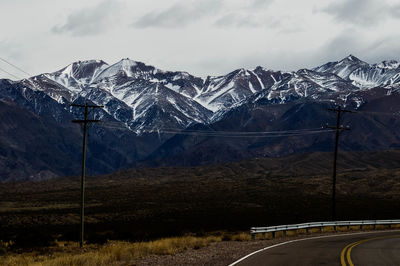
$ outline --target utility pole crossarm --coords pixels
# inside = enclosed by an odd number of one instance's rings
[[[340,126],[339,128],[327,125],[323,128],[326,128],[336,130],[350,130],[350,127],[346,127]]]

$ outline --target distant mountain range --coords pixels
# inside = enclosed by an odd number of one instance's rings
[[[68,104],[86,102],[105,106],[103,110],[94,110],[91,115],[105,122],[92,128],[88,158],[89,170],[94,174],[109,172],[128,167],[167,165],[193,165],[234,161],[253,157],[282,156],[295,153],[328,150],[332,148],[332,134],[327,133],[313,134],[307,130],[321,128],[326,122],[334,124],[335,114],[326,109],[336,105],[358,111],[358,114],[346,114],[344,122],[350,123],[352,130],[343,134],[340,148],[348,150],[377,150],[398,148],[399,144],[399,114],[400,62],[387,60],[377,64],[369,64],[351,55],[339,61],[332,62],[310,69],[303,69],[293,72],[272,71],[259,66],[252,70],[239,69],[222,76],[196,77],[186,72],[164,71],[140,62],[124,59],[112,65],[100,60],[81,61],[73,63],[56,72],[43,74],[18,81],[0,80],[0,124],[3,130],[0,134],[0,179],[19,178],[47,178],[53,176],[79,174],[79,165],[81,133],[76,125],[71,125],[70,120],[81,116],[82,111]],[[305,130],[300,134],[290,136],[278,135],[233,136],[222,132],[283,132],[291,130]]]

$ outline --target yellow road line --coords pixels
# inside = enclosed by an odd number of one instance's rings
[[[355,243],[350,247],[348,248],[346,257],[348,262],[349,266],[354,266],[354,265],[351,259],[351,252],[354,247],[365,242],[372,241],[370,240],[380,239],[378,238],[371,238],[373,239],[368,239],[360,241],[359,241]]]
[[[340,259],[341,261],[341,265],[343,266],[347,266],[345,259],[345,254],[347,249],[355,243],[352,243],[348,245],[341,251]]]
[[[351,252],[353,248],[363,243],[374,240],[382,239],[399,237],[400,235],[394,235],[392,236],[387,236],[371,238],[362,240],[348,244],[341,252],[340,257],[341,265],[343,266],[347,266],[346,262],[346,258],[349,266],[354,266],[354,265],[351,259]]]

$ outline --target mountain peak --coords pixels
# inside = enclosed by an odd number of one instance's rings
[[[55,73],[59,73],[68,75],[72,76],[78,72],[85,72],[89,70],[89,69],[93,70],[96,68],[104,66],[108,66],[108,64],[102,60],[97,60],[91,59],[93,60],[89,60],[77,61],[70,64],[60,70],[55,72]]]
[[[376,65],[376,66],[380,68],[391,69],[395,69],[400,67],[400,62],[399,62],[395,60],[386,60]]]
[[[122,59],[118,62],[115,64],[113,65],[119,65],[123,68],[129,67],[133,67],[137,65],[139,62],[132,60],[128,58],[124,58]]]
[[[96,80],[100,80],[104,78],[108,78],[114,76],[118,76],[116,75],[122,74],[128,77],[132,77],[134,74],[135,68],[139,65],[144,65],[144,64],[140,62],[134,61],[128,58],[123,58],[118,62],[110,66],[102,71],[96,78]]]
[[[49,78],[69,89],[72,91],[79,91],[88,84],[92,81],[95,76],[108,67],[108,64],[102,60],[85,60],[83,61],[78,61],[74,62],[63,68],[55,72],[47,74],[45,76]]]
[[[360,63],[364,63],[364,62],[355,56],[351,54],[349,55],[345,58],[340,61],[339,63],[342,62]]]
[[[95,59],[91,59],[89,60],[77,61],[72,63],[72,64],[79,65],[97,64],[108,64],[102,60]]]
[[[353,61],[359,60],[357,57],[351,54],[347,56],[347,59],[350,60],[355,60]]]

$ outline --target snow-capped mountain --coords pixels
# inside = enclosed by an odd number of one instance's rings
[[[351,55],[338,62],[331,62],[313,69],[318,72],[335,74],[347,81],[350,81],[354,85],[362,89],[368,89],[380,86],[393,86],[398,87],[400,80],[400,63],[394,60],[388,61],[384,61],[380,63],[371,65],[362,61],[354,56]]]
[[[371,65],[351,55],[337,62],[331,62],[315,68],[311,70],[303,69],[293,72],[274,71],[259,67],[252,70],[239,69],[225,75],[216,77],[210,76],[204,79],[181,71],[164,71],[149,65],[126,58],[112,65],[100,60],[81,61],[73,63],[62,69],[53,73],[42,74],[20,82],[28,89],[43,91],[58,102],[63,104],[73,102],[80,97],[105,106],[105,111],[117,120],[124,123],[128,127],[139,134],[146,131],[153,131],[164,128],[178,128],[182,129],[196,123],[206,124],[212,122],[218,121],[227,111],[249,102],[253,103],[262,101],[271,104],[282,104],[302,98],[307,98],[316,101],[326,101],[347,100],[349,95],[357,91],[367,90],[379,86],[392,91],[399,87],[400,81],[400,63],[396,61],[387,61]],[[357,98],[359,105],[363,101]]]
[[[78,61],[52,73],[46,73],[18,81],[0,80],[0,121],[7,130],[0,134],[0,168],[6,177],[15,170],[14,161],[21,157],[20,166],[24,173],[35,175],[48,170],[55,175],[72,174],[74,170],[68,163],[52,163],[51,158],[58,162],[74,157],[80,152],[79,128],[73,127],[69,121],[82,116],[81,109],[69,107],[69,103],[79,103],[88,102],[104,106],[103,110],[97,109],[90,115],[117,126],[111,129],[101,126],[96,127],[96,145],[88,149],[96,163],[92,165],[101,173],[135,165],[139,162],[152,162],[158,165],[178,164],[188,162],[193,165],[234,160],[256,156],[274,156],[318,150],[326,150],[332,139],[322,136],[293,139],[276,138],[235,140],[217,138],[180,135],[174,136],[174,132],[186,129],[218,130],[223,131],[264,131],[319,127],[333,117],[328,109],[334,104],[342,105],[348,109],[369,110],[373,114],[383,112],[382,116],[353,120],[355,137],[348,137],[347,149],[382,149],[386,147],[397,147],[399,121],[387,114],[399,114],[400,63],[392,60],[370,65],[351,55],[339,61],[328,63],[312,69],[302,69],[290,72],[275,71],[261,67],[253,69],[239,69],[222,76],[197,77],[183,71],[165,71],[141,62],[125,59],[111,65],[100,60]],[[45,129],[49,123],[54,130],[50,133]],[[44,151],[36,147],[50,147]],[[23,130],[31,127],[29,133]],[[57,138],[56,142],[48,141]]]
[[[127,59],[110,66],[102,61],[95,60],[75,62],[64,68],[53,73],[43,74],[21,81],[29,89],[42,91],[60,103],[73,102],[79,98],[84,98],[100,105],[104,105],[106,111],[119,121],[123,122],[126,126],[139,133],[143,131],[152,131],[163,127],[184,128],[193,123],[205,123],[212,112],[195,101],[190,96],[196,96],[202,83],[201,79],[192,76],[185,72],[165,72],[144,64]]]

